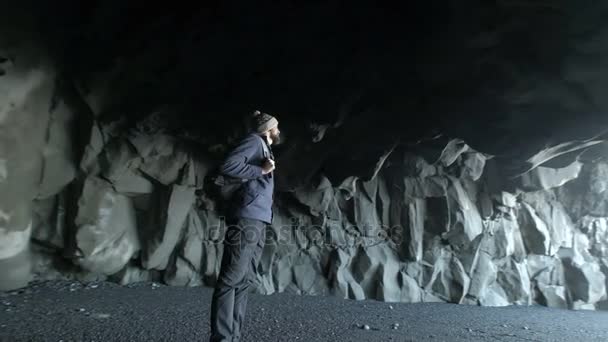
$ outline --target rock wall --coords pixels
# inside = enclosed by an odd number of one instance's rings
[[[508,182],[501,177],[499,160],[475,150],[461,140],[451,139],[411,148],[396,148],[386,155],[376,173],[367,179],[352,176],[335,185],[320,171],[306,185],[277,193],[274,223],[268,227],[266,244],[257,279],[257,292],[265,294],[280,292],[313,295],[334,295],[346,298],[409,302],[434,301],[495,306],[537,303],[553,307],[580,309],[595,309],[605,305],[608,262],[608,213],[605,209],[605,174],[608,164],[601,162],[583,164],[578,160],[563,168],[538,167]],[[77,213],[75,220],[74,248],[66,248],[57,238],[65,233],[61,205],[65,191],[34,201],[33,208],[40,216],[32,231],[32,240],[46,247],[45,253],[38,251],[41,260],[49,260],[48,253],[59,255],[64,249],[73,250],[73,254],[59,258],[78,267],[63,266],[62,275],[83,280],[106,279],[124,284],[154,280],[177,286],[213,285],[219,270],[224,226],[214,198],[205,191],[204,178],[217,160],[212,148],[173,134],[157,125],[162,114],[156,113],[134,127],[95,124],[80,167],[82,174]],[[35,269],[39,279],[57,277],[56,267],[48,264]]]
[[[555,307],[582,309],[605,308],[608,265],[608,205],[606,197],[608,166],[601,158],[568,158],[572,151],[603,148],[603,141],[572,142],[550,147],[529,158],[517,177],[505,177],[505,169],[513,169],[506,161],[477,151],[461,140],[438,137],[413,145],[395,144],[365,162],[364,168],[324,168],[326,155],[304,173],[297,153],[286,149],[281,157],[283,186],[276,196],[274,224],[268,228],[267,241],[259,270],[257,292],[267,294],[279,292],[407,302],[436,301],[484,305],[539,304]],[[228,144],[218,145],[170,127],[171,108],[163,107],[133,125],[124,119],[104,123],[95,116],[98,93],[82,93],[44,61],[37,50],[20,47],[18,65],[9,58],[3,60],[0,156],[0,220],[0,267],[5,275],[0,285],[4,289],[18,288],[33,280],[64,277],[82,280],[108,279],[122,284],[151,280],[177,286],[213,285],[219,271],[224,227],[214,198],[204,188],[204,177],[235,140],[236,134]],[[309,138],[307,151],[318,151],[337,141],[328,128]],[[300,181],[283,180],[295,174]],[[342,144],[353,134],[340,137]]]
[[[3,40],[21,20],[2,20],[0,34],[0,259],[0,289],[18,288],[31,280],[64,277],[85,281],[105,279],[124,284],[152,279],[176,286],[213,285],[219,270],[224,227],[214,199],[204,188],[204,177],[242,132],[233,128],[240,114],[260,104],[286,114],[280,118],[289,143],[279,149],[275,214],[259,271],[257,292],[268,294],[278,292],[411,302],[432,301],[485,305],[532,304],[579,309],[606,308],[608,209],[606,201],[607,178],[603,60],[607,36],[601,20],[608,6],[553,6],[500,2],[470,12],[458,1],[451,8],[431,5],[404,11],[413,19],[421,13],[435,21],[407,20],[397,14],[386,20],[388,9],[359,7],[344,9],[310,3],[295,11],[287,1],[284,10],[304,13],[299,17],[251,21],[252,14],[276,10],[277,4],[258,5],[239,11],[227,4],[194,12],[186,8],[173,12],[124,2],[125,12],[105,3],[86,15],[74,3],[39,5],[41,38],[22,37],[9,44]],[[417,54],[396,29],[404,22],[417,23],[407,28]],[[211,20],[213,15],[231,17],[233,30],[224,31],[225,22]],[[144,12],[146,21],[133,20],[129,14]],[[325,18],[310,27],[308,15]],[[325,11],[344,12],[339,22]],[[25,10],[22,17],[38,22]],[[31,41],[31,46],[10,44]]]
[[[76,175],[71,135],[73,122],[73,110],[66,102],[61,100],[58,92],[56,71],[42,50],[24,43],[19,47],[17,60],[17,51],[8,45],[1,44],[0,57],[2,73],[0,81],[0,271],[3,275],[0,279],[0,288],[4,289],[23,286],[30,280],[33,262],[29,241],[37,234],[45,234],[45,240],[57,247],[63,247],[64,222],[59,216],[54,218],[58,221],[39,220],[39,212],[53,209],[57,197]],[[44,229],[40,229],[39,225],[44,225]]]

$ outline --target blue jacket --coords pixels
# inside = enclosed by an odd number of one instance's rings
[[[230,203],[229,216],[238,217],[260,220],[268,224],[272,223],[273,214],[272,209],[274,185],[274,177],[272,172],[265,175],[262,174],[262,166],[265,159],[268,158],[274,159],[270,147],[262,137],[253,132],[243,139],[235,149],[230,152],[226,159],[220,167],[220,172],[226,175],[247,180],[243,185],[235,194]]]

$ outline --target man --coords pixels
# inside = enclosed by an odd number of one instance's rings
[[[227,219],[227,229],[224,241],[224,249],[219,276],[213,296],[211,307],[211,342],[240,340],[246,308],[249,289],[256,276],[256,270],[264,247],[266,225],[272,222],[272,209],[274,182],[273,172],[275,165],[270,146],[279,142],[280,136],[277,119],[270,115],[256,111],[254,115],[254,132],[248,135],[228,156],[219,169],[222,174],[244,180],[243,184],[235,194],[231,201]]]

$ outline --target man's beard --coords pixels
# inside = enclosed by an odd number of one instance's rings
[[[275,144],[280,144],[282,142],[281,138],[280,133],[278,134],[270,134],[270,138],[272,139],[274,145]]]

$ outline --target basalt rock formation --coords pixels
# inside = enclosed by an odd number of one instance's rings
[[[69,14],[76,4],[53,7],[65,17],[47,16],[35,30],[15,32],[3,28],[0,61],[0,289],[15,289],[35,280],[66,278],[86,281],[103,279],[125,284],[140,281],[157,281],[176,286],[213,286],[219,270],[224,225],[216,198],[205,189],[205,177],[247,129],[246,116],[257,107],[278,115],[286,141],[277,147],[277,186],[273,224],[268,227],[266,246],[258,273],[256,292],[267,294],[279,292],[407,302],[436,301],[494,306],[537,303],[560,308],[599,309],[608,307],[608,171],[604,83],[608,76],[601,67],[608,35],[599,20],[606,9],[535,2],[516,4],[505,2],[476,7],[470,12],[461,11],[455,4],[442,8],[413,8],[414,12],[442,14],[430,23],[413,19],[405,26],[392,9],[369,10],[370,30],[353,31],[362,21],[364,9],[333,3],[302,5],[290,20],[247,23],[241,10],[218,5],[192,12],[188,8],[162,13],[149,9],[134,28],[128,18],[142,8],[127,1],[121,10],[101,4],[81,22]],[[340,19],[320,17],[318,25],[306,25],[306,15],[340,12]],[[263,14],[268,8],[262,5],[248,10]],[[436,26],[442,17],[447,26]]]

